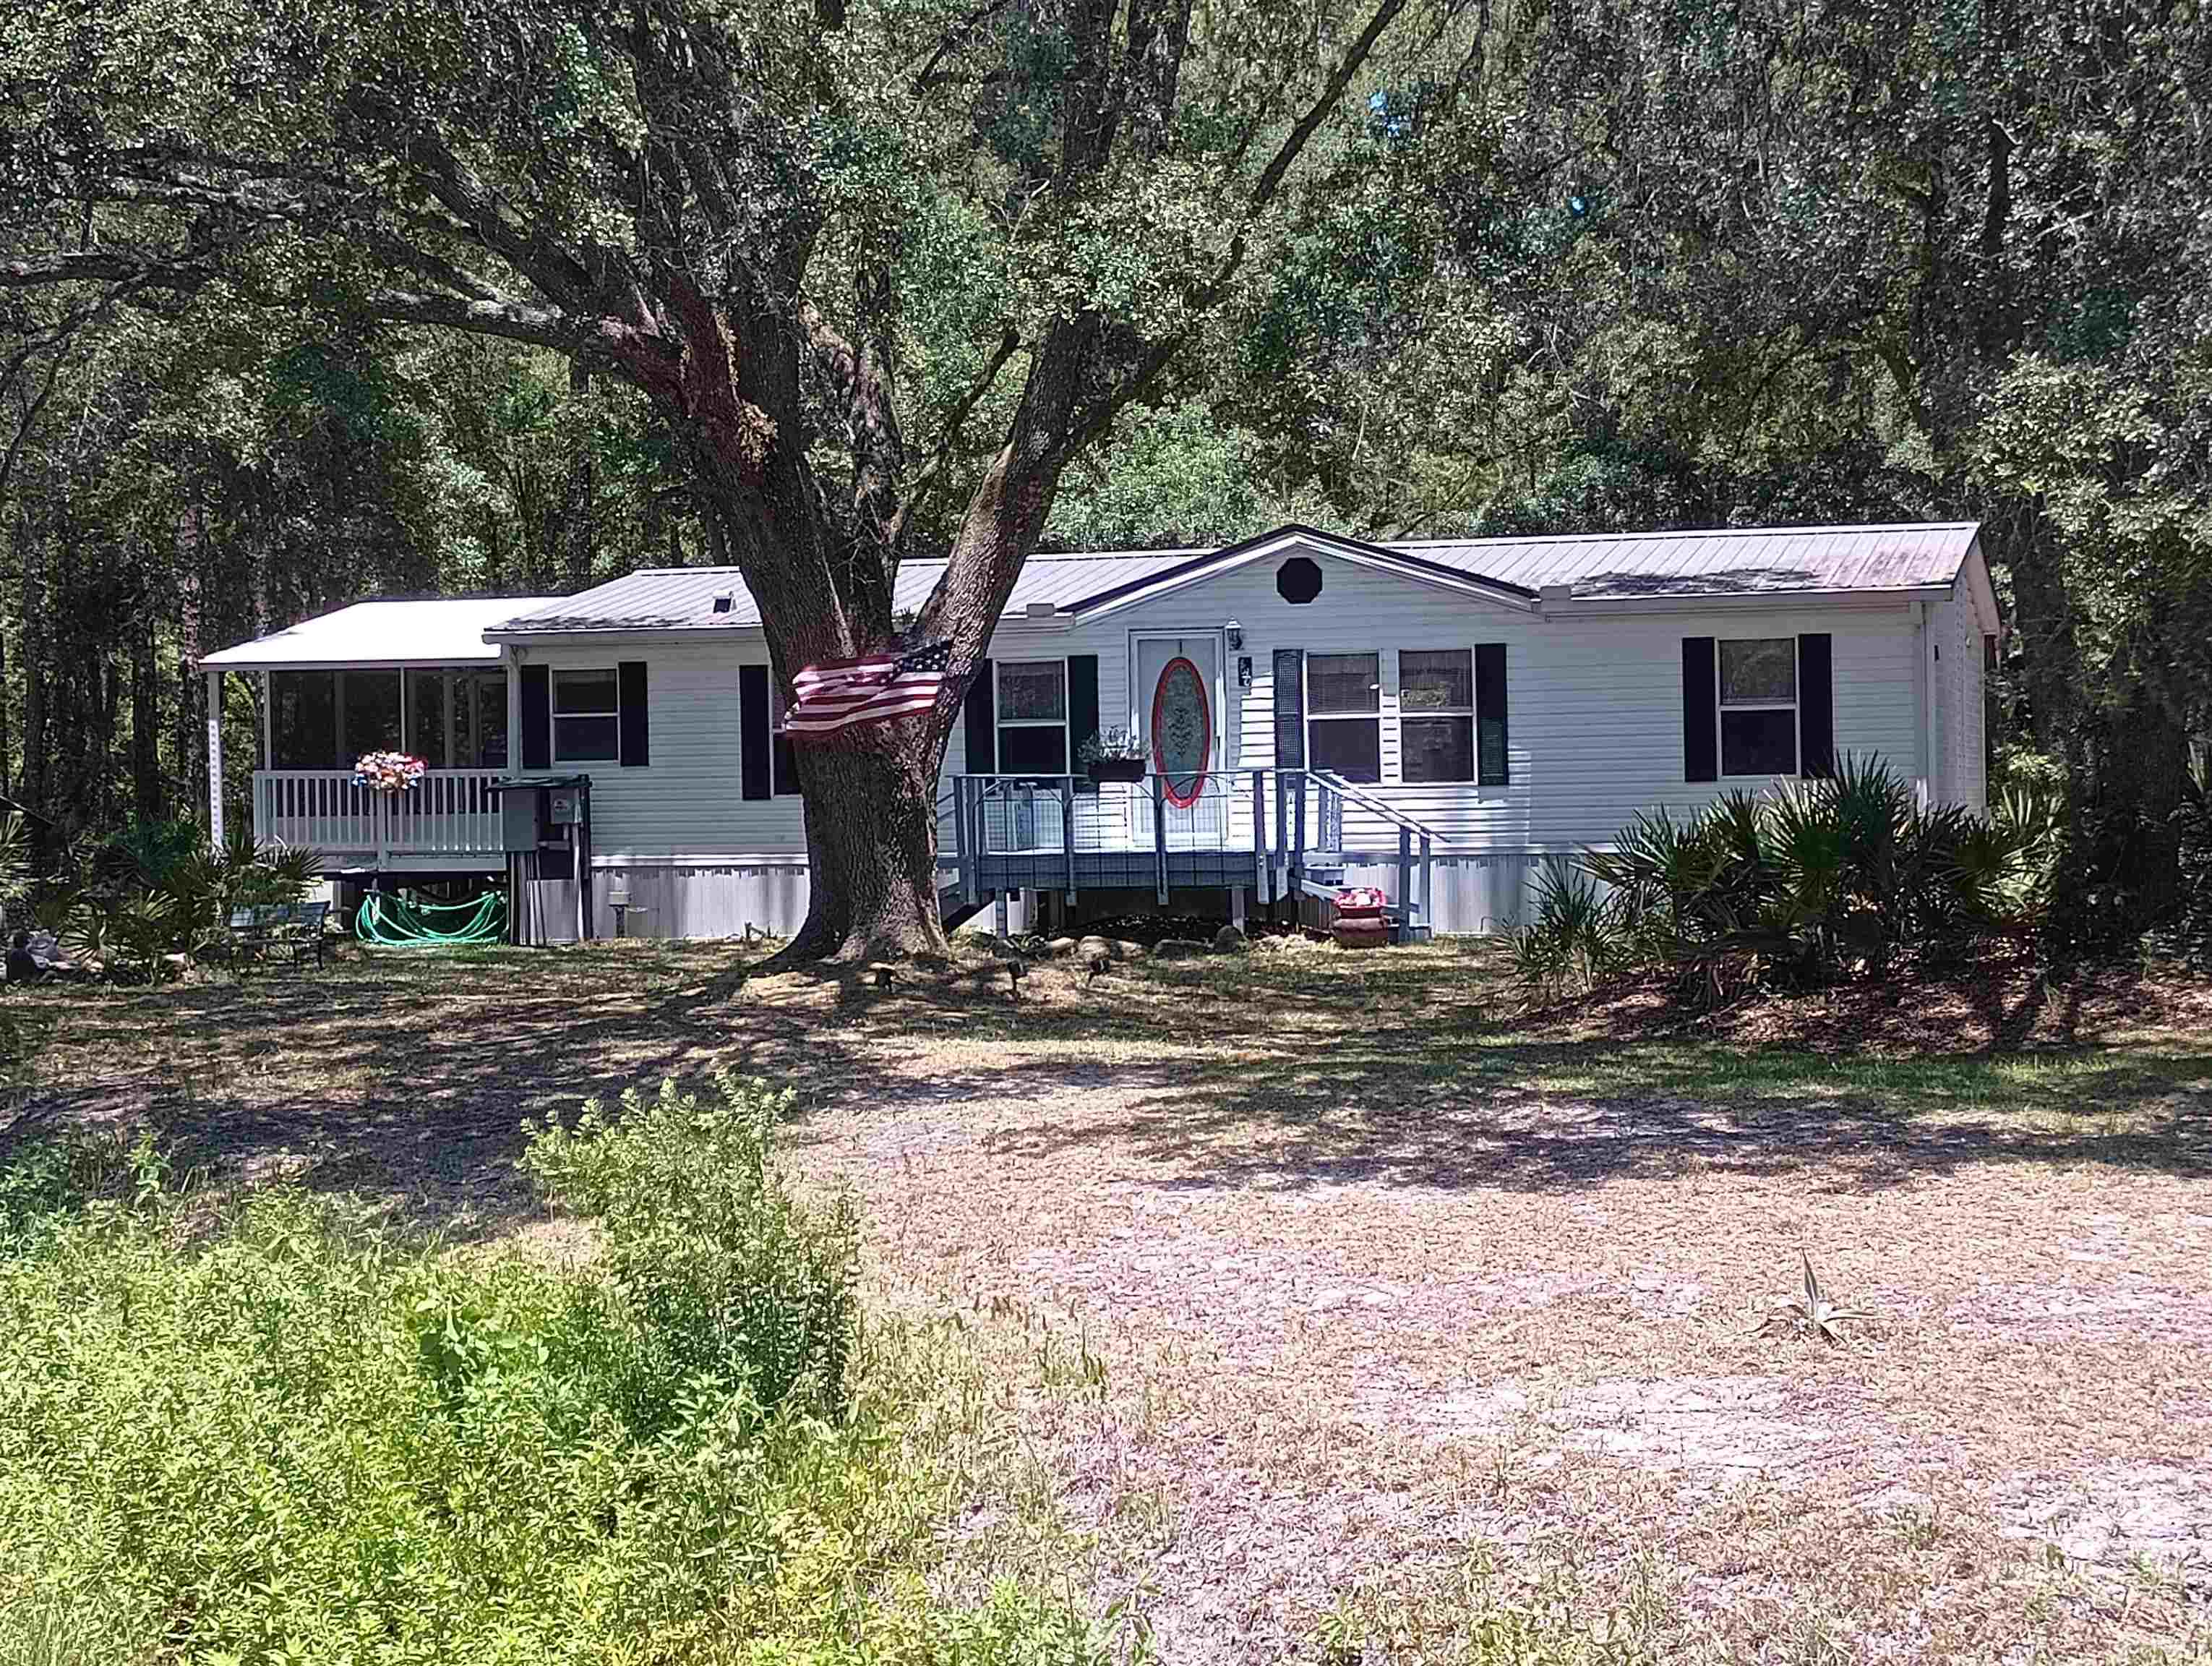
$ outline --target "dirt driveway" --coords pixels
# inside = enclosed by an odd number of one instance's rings
[[[1168,1661],[1431,1657],[1519,1614],[1589,1643],[1771,1660],[2120,1658],[2132,1647],[2206,1650],[2212,1548],[2212,1006],[2187,989],[2100,987],[2069,1005],[1968,993],[1929,1038],[1826,1006],[1762,1017],[1756,1037],[1664,1031],[1635,1009],[1520,1017],[1492,957],[1439,949],[1356,958],[1315,950],[1121,970],[1097,985],[1050,967],[1012,1000],[988,972],[893,990],[745,976],[723,952],[626,945],[566,955],[343,967],[318,980],[211,985],[53,1007],[18,1128],[65,1117],[151,1116],[205,1164],[382,1195],[460,1233],[503,1233],[532,1217],[509,1167],[520,1120],[631,1082],[721,1066],[780,1074],[800,1091],[793,1158],[863,1195],[881,1293],[926,1310],[957,1310],[1000,1338],[1037,1454],[1101,1606],[1130,1596]],[[1838,1302],[1868,1312],[1840,1346],[1754,1326],[1798,1281],[1802,1250]]]

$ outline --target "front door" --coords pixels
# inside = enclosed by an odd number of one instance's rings
[[[1148,769],[1160,778],[1157,794],[1150,785],[1134,804],[1133,831],[1144,843],[1152,843],[1154,803],[1164,810],[1167,842],[1170,848],[1218,848],[1227,806],[1222,681],[1223,649],[1217,630],[1184,634],[1139,634],[1132,638],[1132,727],[1146,745]]]

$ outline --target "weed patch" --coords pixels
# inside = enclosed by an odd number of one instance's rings
[[[0,1392],[0,1658],[419,1663],[1089,1660],[1096,1649],[1078,1609],[1003,1580],[967,1606],[933,1598],[927,1576],[963,1483],[946,1427],[927,1412],[933,1385],[957,1375],[939,1336],[896,1323],[864,1331],[854,1286],[854,1222],[849,1202],[802,1203],[786,1189],[769,1155],[778,1097],[726,1077],[704,1100],[671,1091],[533,1135],[527,1161],[551,1192],[590,1221],[605,1249],[580,1266],[551,1266],[514,1251],[461,1252],[379,1226],[347,1205],[280,1187],[196,1212],[148,1165],[52,1148],[21,1160],[1,1183],[0,1326],[11,1338]]]

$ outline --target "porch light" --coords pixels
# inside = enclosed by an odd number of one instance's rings
[[[1226,623],[1224,628],[1228,647],[1232,650],[1241,649],[1243,645],[1243,634],[1241,623],[1232,617]]]

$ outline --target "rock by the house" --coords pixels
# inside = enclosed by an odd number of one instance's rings
[[[1086,935],[1073,945],[1078,958],[1088,964],[1102,960],[1112,961],[1121,958],[1117,946],[1113,941],[1097,935]]]
[[[1143,945],[1132,940],[1122,939],[1116,942],[1115,946],[1118,951],[1120,958],[1129,960],[1141,959],[1146,957],[1146,952]]]
[[[1212,947],[1215,952],[1228,953],[1241,952],[1248,946],[1244,933],[1234,924],[1222,926],[1215,933],[1212,939]]]
[[[1045,952],[1048,957],[1057,958],[1076,952],[1079,947],[1078,939],[1067,936],[1062,936],[1049,939],[1045,945]]]
[[[1208,953],[1208,945],[1204,942],[1193,939],[1170,938],[1161,939],[1153,952],[1159,958],[1169,959],[1201,957]]]

